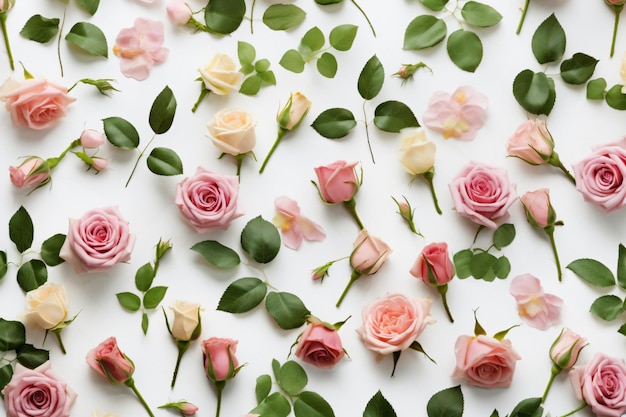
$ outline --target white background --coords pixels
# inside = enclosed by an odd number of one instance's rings
[[[202,339],[214,336],[239,339],[237,356],[246,366],[225,388],[221,416],[242,416],[255,406],[254,386],[257,376],[271,372],[272,357],[284,362],[300,330],[280,330],[262,307],[238,316],[216,311],[218,300],[230,281],[246,276],[266,277],[275,288],[297,294],[316,316],[333,323],[351,317],[340,333],[350,357],[328,371],[305,364],[310,388],[328,400],[338,417],[361,416],[368,400],[380,389],[401,417],[425,415],[426,401],[437,391],[461,383],[450,378],[454,365],[453,345],[459,335],[474,333],[473,310],[489,335],[521,322],[508,289],[511,277],[528,272],[540,278],[545,291],[564,298],[562,324],[587,337],[590,343],[581,356],[582,363],[598,351],[623,358],[625,338],[616,332],[622,321],[606,323],[591,316],[588,310],[592,301],[605,292],[588,286],[567,269],[559,284],[548,237],[528,225],[519,201],[509,209],[518,237],[504,252],[513,264],[509,279],[489,283],[472,279],[451,281],[448,297],[455,323],[448,322],[437,294],[407,273],[425,243],[446,241],[453,252],[469,247],[477,226],[454,212],[447,185],[463,164],[473,160],[505,167],[519,194],[547,186],[559,218],[566,223],[555,232],[563,266],[580,257],[595,258],[615,270],[618,244],[622,242],[626,226],[624,210],[607,216],[586,201],[555,167],[534,167],[506,156],[505,141],[528,116],[513,98],[511,87],[514,76],[525,68],[545,72],[555,77],[557,96],[548,124],[566,167],[588,155],[593,146],[619,140],[624,136],[624,113],[586,99],[584,87],[567,86],[558,76],[558,65],[539,66],[531,53],[531,33],[554,11],[567,33],[566,59],[580,51],[600,60],[593,78],[604,77],[610,86],[619,83],[620,58],[626,48],[625,27],[619,32],[615,56],[608,59],[614,13],[603,1],[532,1],[521,35],[515,34],[523,1],[490,2],[504,17],[497,27],[478,31],[484,45],[484,59],[474,74],[461,71],[450,62],[443,44],[419,53],[402,50],[403,30],[414,17],[430,12],[416,0],[387,2],[361,1],[379,35],[375,38],[352,3],[323,8],[308,0],[294,2],[308,13],[304,23],[290,32],[273,32],[257,19],[251,35],[248,19],[233,35],[221,38],[176,27],[166,20],[164,0],[151,6],[130,0],[104,1],[91,19],[70,0],[64,31],[78,21],[89,21],[103,29],[111,49],[118,32],[142,16],[164,22],[169,59],[153,68],[147,81],[127,79],[119,72],[119,59],[110,52],[108,60],[83,56],[61,41],[65,77],[60,76],[55,41],[42,45],[23,39],[18,32],[32,14],[61,18],[63,2],[18,1],[7,20],[18,71],[11,75],[6,60],[0,60],[0,78],[22,78],[18,60],[36,77],[44,77],[68,87],[81,78],[114,78],[120,91],[107,98],[80,84],[70,94],[77,99],[57,126],[42,133],[12,126],[8,113],[1,113],[2,139],[0,166],[16,165],[23,155],[56,156],[86,128],[102,129],[101,119],[117,115],[133,123],[141,135],[141,150],[152,137],[147,117],[152,101],[166,84],[173,90],[179,105],[172,128],[150,145],[171,147],[181,156],[188,176],[200,166],[225,174],[236,173],[231,158],[217,159],[219,152],[206,136],[205,125],[221,108],[245,108],[257,118],[257,161],[247,158],[242,169],[240,199],[245,215],[234,221],[227,231],[198,234],[182,220],[174,203],[175,187],[182,177],[159,177],[149,172],[143,159],[128,188],[123,187],[138,154],[105,145],[99,155],[111,158],[111,168],[95,176],[70,154],[54,171],[52,185],[28,195],[12,186],[7,174],[4,179],[0,225],[23,204],[35,223],[35,249],[50,235],[67,232],[68,221],[95,207],[118,206],[138,238],[131,260],[106,272],[77,276],[69,264],[51,268],[49,280],[65,285],[76,321],[62,332],[68,353],[62,355],[53,337],[46,341],[54,368],[78,394],[72,416],[87,416],[94,410],[113,412],[121,416],[138,416],[145,412],[127,388],[110,385],[85,364],[85,353],[109,336],[116,336],[123,351],[136,362],[135,383],[158,416],[171,415],[155,407],[171,400],[186,399],[200,406],[199,416],[214,416],[215,392],[203,373],[200,343],[195,341],[183,359],[175,390],[168,387],[177,353],[159,309],[151,314],[147,337],[140,330],[140,314],[123,311],[114,294],[135,289],[133,276],[140,265],[153,260],[153,248],[160,238],[172,240],[173,249],[164,259],[154,284],[169,286],[163,307],[181,299],[200,303],[204,309]],[[420,121],[432,94],[470,84],[489,98],[486,123],[473,142],[445,141],[437,132],[426,132],[438,147],[435,184],[444,214],[436,215],[425,181],[412,181],[398,162],[399,135],[384,133],[369,125],[375,164],[371,161],[366,142],[362,100],[355,86],[361,67],[375,53],[385,67],[385,84],[379,96],[364,105],[370,122],[377,104],[390,99],[406,102]],[[270,221],[275,214],[274,199],[284,194],[298,201],[304,214],[324,226],[328,238],[322,243],[305,242],[297,252],[283,246],[277,258],[260,272],[247,261],[230,271],[216,271],[189,247],[205,239],[217,240],[245,256],[239,245],[240,232],[249,220],[259,215]],[[360,162],[365,176],[356,200],[361,219],[372,234],[381,237],[394,251],[378,274],[357,281],[339,309],[333,306],[351,274],[347,261],[338,262],[323,283],[310,281],[311,269],[349,254],[358,229],[343,208],[323,205],[310,181],[315,179],[313,168],[341,159]],[[362,307],[390,291],[434,299],[432,314],[438,323],[427,327],[418,340],[437,363],[412,350],[403,353],[393,379],[391,355],[378,363],[357,336]],[[466,416],[488,416],[495,408],[504,416],[523,398],[541,396],[550,372],[549,348],[562,326],[540,331],[523,324],[508,335],[521,357],[511,388],[491,390],[463,387]],[[258,57],[270,59],[278,85],[263,89],[256,97],[209,95],[194,114],[190,110],[199,93],[198,70],[220,52],[235,58],[238,39],[254,44]],[[300,75],[288,72],[277,64],[285,50],[296,48],[303,33],[316,25],[327,35],[334,26],[349,23],[361,26],[352,50],[338,53],[339,71],[332,81],[320,76],[311,62]],[[275,114],[293,91],[302,91],[314,104],[299,131],[284,138],[262,176],[257,172],[276,135]],[[331,107],[348,107],[360,122],[348,137],[334,141],[322,138],[309,125],[320,112]],[[15,279],[17,268],[14,264],[0,284],[0,317],[18,320],[25,298]],[[555,382],[545,408],[553,415],[562,415],[579,405],[564,374]],[[391,198],[404,195],[414,205],[416,223],[425,238],[410,233]],[[423,61],[434,71],[421,70],[404,86],[392,75],[402,64]],[[12,263],[21,262],[5,228],[0,244]],[[28,328],[28,341],[40,347],[43,332]],[[255,19],[273,2],[256,1]],[[450,33],[459,27],[455,19],[445,18]],[[199,10],[203,2],[191,1],[192,8]],[[486,248],[489,233],[478,243]]]

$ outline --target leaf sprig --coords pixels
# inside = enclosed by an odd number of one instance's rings
[[[276,79],[272,70],[270,70],[270,62],[266,59],[262,59],[256,60],[256,51],[253,45],[242,41],[238,41],[238,57],[241,67],[240,71],[246,76],[240,88],[239,92],[246,95],[251,96],[256,95],[264,85],[276,85]]]
[[[459,279],[464,279],[472,276],[476,279],[481,279],[489,282],[494,281],[495,278],[506,279],[511,269],[510,262],[506,256],[502,255],[498,257],[488,252],[494,248],[500,251],[505,247],[510,245],[514,240],[516,232],[513,224],[506,223],[499,226],[494,232],[492,238],[492,243],[487,249],[477,248],[468,248],[455,253],[453,259],[456,272]],[[475,243],[477,236],[484,227],[482,225],[478,230],[474,239]]]

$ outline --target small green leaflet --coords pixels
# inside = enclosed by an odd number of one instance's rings
[[[99,6],[100,0],[78,0],[78,4],[90,14],[93,15],[96,13]]]
[[[318,70],[321,75],[327,78],[333,78],[336,74],[338,66],[336,58],[331,53],[325,52],[318,58],[316,65]]]
[[[257,278],[251,277],[245,277],[237,280],[229,285],[223,294],[218,304],[217,310],[224,311],[235,314],[247,312],[258,306],[263,300],[267,292],[267,286],[264,282]]]
[[[150,171],[158,175],[169,176],[179,175],[183,173],[183,165],[179,156],[172,149],[161,147],[156,147],[151,152],[147,159],[147,165]]]
[[[28,20],[19,33],[27,39],[40,43],[46,43],[55,37],[58,32],[60,20],[57,18],[47,18],[37,14],[28,19]]]
[[[462,417],[464,409],[464,397],[460,386],[455,386],[440,391],[434,394],[429,400],[426,408],[428,417]]]
[[[125,149],[134,149],[138,147],[140,140],[139,135],[135,127],[131,123],[124,119],[119,117],[111,117],[103,119],[104,133],[110,143],[117,147]]]
[[[615,278],[611,270],[597,260],[584,258],[573,261],[565,267],[571,270],[582,279],[593,285],[601,287],[610,287],[615,285]]]
[[[76,46],[85,52],[91,55],[96,56],[108,57],[108,48],[106,38],[103,32],[96,26],[90,23],[84,22],[79,22],[74,25],[65,37],[66,41]]]
[[[561,78],[567,83],[577,85],[583,84],[589,80],[595,71],[596,66],[599,61],[588,55],[581,53],[575,53],[572,58],[563,61],[560,66]]]
[[[267,221],[260,216],[249,221],[244,228],[241,234],[241,243],[243,250],[251,256],[257,263],[267,263],[273,260],[279,252],[281,241],[279,232],[273,224]]]
[[[229,34],[235,31],[240,26],[246,11],[246,5],[244,0],[210,0],[205,8],[204,18],[206,25],[210,30],[219,34]]]
[[[299,417],[312,417],[316,416],[323,417],[335,417],[334,411],[327,401],[317,393],[309,391],[303,391],[298,396],[294,402],[294,414]]]
[[[411,109],[405,104],[398,101],[391,100],[382,103],[377,106],[375,111],[374,124],[380,129],[387,132],[397,133],[404,128],[413,127],[419,127],[420,125]]]
[[[365,409],[363,413],[363,417],[398,417],[393,407],[389,402],[383,395],[380,389],[368,402]]]
[[[284,390],[289,395],[294,397],[299,395],[308,383],[308,377],[304,369],[296,362],[291,360],[284,363],[278,370],[276,377],[276,381],[282,390]]]
[[[353,114],[350,110],[343,108],[332,108],[324,111],[315,119],[311,126],[323,137],[331,139],[338,139],[346,136],[357,124]]]
[[[27,250],[31,248],[34,236],[34,226],[31,217],[27,211],[22,205],[9,220],[9,238],[15,245],[19,253],[23,253]]]
[[[306,317],[311,314],[299,297],[293,294],[285,292],[271,292],[266,296],[265,305],[267,311],[281,328],[286,330],[298,328],[306,323]]]
[[[626,94],[622,93],[622,85],[614,85],[606,94],[605,99],[607,104],[611,107],[617,110],[626,110]]]
[[[447,32],[447,28],[445,23],[443,20],[431,15],[421,15],[418,16],[410,22],[405,31],[404,38],[403,49],[408,50],[419,50],[431,47],[438,44],[445,39]]]
[[[240,264],[240,257],[235,251],[227,247],[216,241],[211,240],[207,240],[196,243],[190,248],[204,257],[204,259],[216,267],[222,269],[230,269]]]
[[[24,292],[28,292],[37,288],[44,284],[47,280],[48,276],[47,267],[43,261],[36,259],[32,259],[20,266],[17,273],[17,280],[20,287]]]
[[[363,68],[359,76],[357,85],[358,91],[362,98],[366,100],[370,100],[376,97],[382,88],[384,81],[384,69],[380,61],[376,55],[373,55],[367,62]]]
[[[56,266],[66,261],[59,256],[59,252],[65,241],[67,235],[61,234],[57,234],[45,240],[42,244],[40,255],[42,260],[49,266]]]
[[[468,72],[474,72],[482,60],[483,54],[483,47],[480,38],[473,32],[460,29],[450,34],[448,39],[447,46],[448,55],[454,64],[461,69]]]
[[[343,24],[345,25],[340,25],[332,29],[329,36],[329,41],[332,47],[339,51],[346,51],[350,50],[356,37],[358,29],[358,26],[353,25],[349,24]]]
[[[297,6],[290,4],[273,4],[266,9],[263,15],[263,23],[273,30],[286,30],[294,27],[300,24],[304,19],[306,15],[306,12]]]
[[[478,27],[490,27],[494,26],[501,21],[502,15],[495,9],[488,5],[474,1],[469,1],[464,4],[461,10],[461,14],[466,23]]]
[[[515,77],[513,84],[513,94],[517,102],[526,110],[530,113],[538,115],[541,114],[549,115],[555,103],[556,95],[554,81],[543,72],[536,73],[529,69],[525,69]]]
[[[546,20],[541,23],[533,35],[531,43],[533,53],[538,62],[542,64],[553,62],[560,60],[564,53],[566,45],[566,37],[565,32],[553,12]]]
[[[169,130],[173,122],[176,111],[177,103],[173,93],[169,86],[166,86],[157,96],[152,104],[149,116],[149,124],[155,134],[163,134]]]

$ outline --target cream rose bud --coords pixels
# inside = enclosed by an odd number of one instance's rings
[[[277,121],[280,127],[288,131],[295,130],[300,124],[308,112],[312,103],[308,98],[299,92],[291,94],[288,102],[279,113],[277,117]]]
[[[243,110],[235,109],[223,109],[214,115],[212,121],[207,124],[208,133],[209,137],[220,151],[235,156],[249,152],[253,149],[256,144],[256,137],[255,130],[256,122],[253,116],[249,113]]]
[[[171,333],[175,340],[188,341],[195,339],[199,336],[201,327],[200,312],[201,308],[199,304],[192,303],[184,301],[176,301],[174,305],[170,307],[174,314],[174,318],[171,328]]]
[[[0,13],[4,13],[8,11],[13,8],[15,1],[13,0],[0,0]]]
[[[620,74],[622,81],[624,85],[623,85],[621,90],[622,94],[626,94],[626,52],[625,52],[622,59],[621,63]]]
[[[198,70],[206,88],[215,94],[220,95],[228,95],[229,93],[238,91],[243,81],[244,75],[237,70],[235,62],[228,56],[223,54],[216,54],[210,63],[206,66]]]
[[[26,295],[26,310],[24,313],[25,320],[31,321],[41,328],[46,330],[55,328],[65,320],[68,314],[68,301],[63,285],[47,282],[36,289],[29,291]]]
[[[426,137],[426,130],[421,128],[405,128],[400,131],[402,146],[400,161],[406,170],[413,175],[419,175],[424,173],[429,170],[434,166],[436,149],[436,145]]]

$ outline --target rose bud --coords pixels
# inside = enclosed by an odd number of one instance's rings
[[[14,5],[15,1],[16,0],[0,0],[0,13],[5,13],[12,9]]]
[[[297,129],[300,124],[308,112],[312,103],[308,98],[299,92],[297,92],[290,95],[290,97],[287,103],[279,113],[276,120],[281,128],[290,131]]]
[[[199,72],[205,88],[211,92],[218,95],[228,95],[229,93],[238,91],[243,81],[244,75],[238,71],[234,62],[229,56],[222,54],[216,54],[210,63],[204,67],[199,69]]]
[[[553,225],[556,221],[556,214],[550,202],[549,191],[548,189],[543,188],[532,192],[525,193],[521,198],[526,214],[528,220],[534,227],[543,228]]]
[[[238,360],[235,354],[238,341],[226,338],[221,338],[213,337],[203,341],[202,344],[205,372],[208,378],[215,382],[225,381],[233,378],[239,370],[239,365]]]
[[[410,270],[410,274],[417,278],[422,279],[427,285],[434,286],[446,285],[455,275],[455,269],[448,252],[448,247],[447,243],[437,242],[425,246]]]
[[[29,157],[21,164],[16,167],[12,166],[9,167],[10,179],[14,186],[20,188],[38,188],[48,183],[51,180],[49,164],[41,158],[37,157]]]
[[[300,335],[296,349],[295,355],[303,361],[311,364],[317,367],[325,369],[331,368],[343,358],[345,354],[340,337],[336,329],[329,327],[322,323],[310,323],[302,334]]]
[[[98,131],[90,129],[85,129],[81,134],[80,139],[80,143],[83,148],[89,148],[93,149],[99,147],[105,143],[105,138],[104,134]]]
[[[170,0],[166,6],[166,10],[167,16],[171,23],[180,26],[184,26],[189,22],[192,17],[192,12],[189,6],[182,0]]]
[[[339,160],[328,165],[314,168],[319,183],[317,184],[321,199],[326,203],[330,204],[334,204],[346,202],[352,199],[356,194],[359,188],[360,182],[356,174],[355,168],[358,163],[354,162],[349,163],[343,160]]]
[[[135,369],[133,362],[118,348],[116,337],[110,337],[88,352],[86,359],[90,367],[113,383],[124,383],[131,379]]]
[[[561,369],[568,369],[575,365],[579,357],[580,352],[587,344],[586,339],[575,333],[568,328],[564,328],[561,332],[552,345],[550,349],[550,357],[556,366]]]
[[[541,119],[531,119],[520,125],[512,136],[508,139],[507,148],[508,155],[519,158],[532,165],[540,165],[548,162],[554,150],[554,141],[546,126],[545,120]]]

